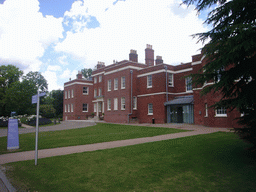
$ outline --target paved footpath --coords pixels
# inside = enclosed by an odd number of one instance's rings
[[[126,140],[114,141],[99,143],[83,145],[66,147],[47,149],[38,150],[38,159],[43,158],[57,156],[79,153],[90,151],[102,150],[107,149],[127,146],[145,143],[166,140],[197,135],[206,134],[212,133],[220,131],[226,132],[230,132],[230,129],[224,128],[210,128],[202,126],[186,124],[142,124],[136,124],[139,126],[161,127],[170,128],[174,128],[187,130],[191,130],[191,131],[157,136],[141,138],[131,139]],[[29,160],[33,160],[35,157],[35,151],[26,151],[24,152],[20,152],[0,155],[0,165],[8,163]],[[79,128],[88,126],[92,126],[96,123],[88,121],[86,122],[66,121],[59,125],[51,127],[41,127],[39,131],[51,131],[68,129]],[[4,182],[5,178],[1,176],[1,175],[5,175],[0,170],[0,192],[1,190],[1,185],[4,189],[3,182],[7,187],[13,187],[7,184],[9,183]],[[20,134],[24,133],[35,132],[35,128],[23,128]],[[13,191],[11,188],[10,189],[9,191]]]

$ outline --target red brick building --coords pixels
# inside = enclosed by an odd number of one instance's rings
[[[145,52],[145,63],[138,63],[138,56],[136,50],[130,50],[129,59],[106,66],[103,62],[99,62],[92,74],[92,80],[84,80],[80,71],[78,74],[77,79],[64,83],[64,107],[63,116],[64,120],[85,120],[94,113],[97,117],[103,115],[106,122],[126,123],[132,122],[147,123],[192,123],[201,125],[221,127],[233,127],[237,126],[235,118],[240,116],[239,111],[234,111],[230,112],[223,108],[217,109],[207,108],[220,99],[220,95],[216,94],[208,94],[204,96],[200,96],[200,92],[203,88],[192,88],[191,79],[186,76],[192,73],[197,73],[200,68],[207,62],[201,54],[192,56],[192,62],[181,64],[176,66],[170,65],[164,63],[161,56],[157,56],[154,61],[154,51],[151,45],[147,45]]]

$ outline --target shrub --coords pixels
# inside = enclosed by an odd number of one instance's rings
[[[0,127],[8,127],[8,123],[9,117],[0,117]],[[15,118],[13,119],[18,119],[18,127],[21,127],[21,121],[18,117],[14,117],[11,119]]]
[[[39,118],[39,125],[44,125],[52,123],[53,122],[49,119],[45,118]],[[28,122],[28,125],[32,126],[36,126],[36,118],[31,120]]]

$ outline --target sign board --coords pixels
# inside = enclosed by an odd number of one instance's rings
[[[7,150],[15,149],[19,149],[19,140],[18,123],[18,119],[9,119],[8,122],[8,127],[7,144]]]
[[[38,95],[36,94],[37,95],[33,95],[32,98],[32,104],[38,103],[37,102]],[[47,94],[44,92],[40,93],[39,92],[39,97],[45,96]]]

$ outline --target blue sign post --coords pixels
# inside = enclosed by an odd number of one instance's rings
[[[18,119],[9,119],[8,122],[8,127],[7,144],[7,150],[18,149],[19,149],[19,140],[18,123]]]

